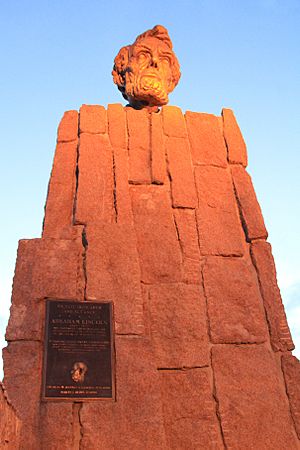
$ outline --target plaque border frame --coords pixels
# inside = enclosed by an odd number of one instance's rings
[[[67,298],[65,299],[59,298],[45,298],[44,305],[45,305],[44,316],[45,320],[44,322],[43,345],[42,368],[41,402],[68,402],[77,403],[84,402],[107,401],[116,402],[116,383],[115,360],[116,351],[115,350],[115,339],[114,316],[114,302],[111,300],[79,300]],[[47,354],[48,350],[47,346],[48,338],[48,319],[49,310],[47,304],[52,301],[60,302],[58,301],[95,304],[96,303],[105,303],[110,305],[109,312],[110,310],[110,319],[111,341],[110,349],[111,365],[112,393],[112,397],[49,397],[45,396],[46,384],[46,372]]]

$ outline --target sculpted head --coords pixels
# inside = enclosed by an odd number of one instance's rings
[[[172,43],[167,31],[163,26],[157,25],[153,29],[149,30],[138,36],[133,44],[122,48],[119,52],[114,61],[114,65],[112,73],[114,81],[117,85],[123,96],[134,108],[139,109],[146,107],[162,106],[168,103],[168,94],[173,91],[179,80],[180,76],[180,67],[177,59],[172,47]]]

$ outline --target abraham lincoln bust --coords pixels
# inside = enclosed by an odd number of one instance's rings
[[[138,109],[147,108],[153,110],[168,103],[168,94],[173,91],[180,78],[180,67],[177,59],[167,30],[162,25],[157,25],[152,29],[145,32],[138,36],[133,44],[121,48],[114,61],[114,65],[112,73],[114,81],[117,85],[123,96],[133,108]]]

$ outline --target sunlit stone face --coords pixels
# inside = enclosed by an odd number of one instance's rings
[[[155,105],[165,105],[168,101],[168,94],[172,88],[172,77],[171,62],[173,57],[173,53],[167,45],[155,38],[147,38],[131,46],[129,59],[128,70],[126,74],[126,92],[129,102],[133,103],[136,99],[140,102],[144,102],[150,106]]]
[[[114,80],[119,89],[132,106],[138,109],[145,107],[161,106],[168,103],[168,95],[175,87],[180,77],[179,66],[177,59],[172,49],[172,44],[165,28],[160,26],[157,26],[138,37],[133,45],[122,48],[115,59],[115,64],[113,72]],[[159,34],[159,38],[155,36]]]

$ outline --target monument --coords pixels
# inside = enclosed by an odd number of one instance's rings
[[[179,65],[166,29],[158,25],[137,37],[135,43],[121,49],[115,60],[112,77],[129,105],[111,104],[107,109],[99,105],[83,105],[79,111],[67,111],[59,124],[56,149],[46,204],[42,238],[20,241],[15,272],[11,311],[6,337],[8,344],[3,352],[5,396],[0,389],[0,406],[6,415],[5,447],[35,450],[70,449],[91,450],[244,449],[300,449],[300,365],[291,352],[294,348],[276,280],[276,272],[264,222],[247,168],[247,153],[245,144],[232,110],[223,109],[221,116],[188,111],[184,114],[177,106],[165,106],[180,77]]]

